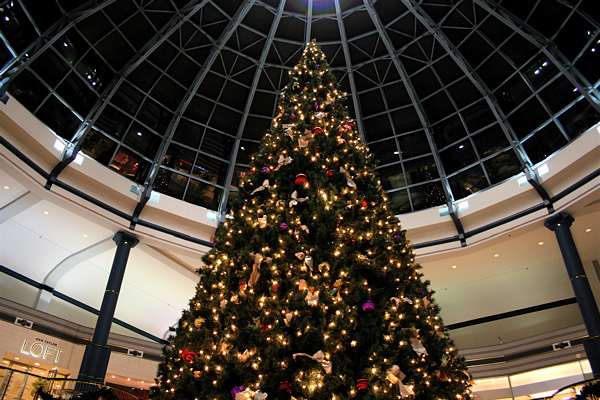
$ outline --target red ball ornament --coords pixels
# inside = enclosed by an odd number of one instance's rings
[[[323,129],[320,127],[315,127],[314,129],[313,127],[313,131],[312,129],[313,134],[321,134],[323,133]]]
[[[441,371],[439,374],[439,380],[451,380],[454,378],[454,374],[450,373],[452,372],[445,371]]]
[[[299,174],[295,176],[295,181],[294,181],[296,185],[301,185],[307,182],[307,176],[304,174]]]
[[[365,390],[368,388],[368,384],[366,379],[358,379],[357,382],[356,386],[357,390]]]
[[[374,310],[375,308],[375,306],[373,302],[369,300],[362,305],[363,312],[364,311],[369,312]]]
[[[368,202],[365,200],[362,201],[362,206],[365,207],[368,205]]]
[[[281,381],[279,385],[279,389],[287,391],[288,393],[292,393],[291,387],[292,389],[292,384],[288,381]]]
[[[331,177],[332,176],[334,175],[333,171],[329,170],[327,172],[326,170],[326,175]]]
[[[252,168],[249,172],[249,174],[254,174],[255,170],[255,168]]]
[[[196,353],[190,350],[182,350],[181,352],[180,350],[182,359],[189,363],[193,363],[197,355]]]

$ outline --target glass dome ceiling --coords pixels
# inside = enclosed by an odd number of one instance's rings
[[[236,195],[238,184],[248,170],[249,159],[274,118],[279,93],[287,83],[287,71],[297,64],[305,43],[314,37],[321,46],[343,90],[349,94],[347,104],[367,145],[376,155],[380,177],[397,214],[451,203],[530,169],[600,120],[600,74],[598,13],[592,11],[593,1],[545,0],[102,0],[83,2],[76,0],[12,0],[0,2],[2,90],[25,106],[59,136],[90,157],[147,188],[221,212]]]

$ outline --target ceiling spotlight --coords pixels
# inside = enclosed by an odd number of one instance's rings
[[[452,268],[455,269],[458,267],[455,265],[453,265]]]
[[[85,238],[89,237],[88,236],[88,235],[84,233],[82,236]]]
[[[8,190],[9,189],[11,188],[7,185],[4,185],[4,189]]]
[[[494,257],[497,257],[495,258],[499,257],[499,254],[494,254]]]
[[[593,229],[589,228],[588,228],[584,231],[587,232],[589,232]]]
[[[46,215],[50,214],[49,213],[49,212],[45,210],[43,213]]]
[[[541,241],[537,244],[539,245],[540,245],[540,246],[544,244],[545,243]]]

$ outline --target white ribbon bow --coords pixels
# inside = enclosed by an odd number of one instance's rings
[[[275,171],[279,170],[282,166],[289,164],[292,162],[292,158],[288,156],[289,157],[285,157],[282,155],[280,155],[278,161],[278,166],[274,169]]]
[[[264,258],[259,252],[255,254],[251,253],[249,254],[254,257],[254,261],[251,274],[247,283],[249,287],[253,286],[258,280],[260,276],[260,266],[263,261],[269,263],[273,260],[271,257]]]
[[[350,174],[347,170],[342,167],[340,167],[340,172],[344,174],[346,177],[347,181],[347,185],[353,188],[356,188],[356,185],[352,178]]]
[[[266,189],[270,187],[270,184],[268,179],[266,179],[261,186],[258,187],[254,189],[251,193],[251,194],[255,194],[255,193]]]
[[[288,136],[291,138],[293,138],[293,127],[296,125],[292,124],[283,124],[282,126],[284,129],[284,136]]]
[[[332,367],[332,363],[329,361],[325,360],[325,356],[323,352],[320,350],[313,355],[312,356],[308,354],[304,353],[297,353],[293,354],[293,359],[295,360],[297,356],[304,356],[312,359],[315,361],[319,362],[327,374],[331,373]]]
[[[413,337],[409,339],[411,346],[416,353],[420,355],[428,355],[428,353],[426,349],[422,343],[419,339]]]
[[[298,194],[297,191],[294,191],[291,196],[291,199],[289,203],[289,207],[292,207],[302,202],[304,202],[308,200],[308,197],[300,198],[298,198]]]

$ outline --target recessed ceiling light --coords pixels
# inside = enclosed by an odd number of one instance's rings
[[[35,364],[34,362],[34,365],[39,366],[40,364],[36,362]]]
[[[127,377],[127,381],[130,381],[132,379],[128,378]]]
[[[115,378],[114,374],[113,376],[112,374],[112,378]]]
[[[19,360],[19,357],[14,357],[15,360]]]
[[[494,254],[494,257],[497,257],[495,258],[499,257],[499,254]]]
[[[42,212],[46,215],[47,215],[50,213],[47,211]]]
[[[544,244],[545,243],[541,241],[537,244],[539,245],[540,245],[540,246]]]
[[[455,269],[458,267],[455,265],[453,265],[452,268]]]
[[[3,188],[7,190],[11,188],[7,185],[2,186],[5,187]]]
[[[584,231],[587,232],[589,232],[593,229],[589,228],[588,228]]]
[[[89,237],[88,236],[88,235],[84,233],[82,236],[85,238]]]

